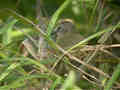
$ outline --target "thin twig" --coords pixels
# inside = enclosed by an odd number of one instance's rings
[[[91,83],[100,87],[104,87],[102,85],[97,83],[93,81],[92,81],[85,76],[83,74],[83,78]]]
[[[84,69],[79,68],[74,65],[70,63],[69,63],[72,67],[78,70],[82,73],[90,77],[98,82],[102,82],[99,80],[98,80],[95,76],[91,75],[83,70]]]
[[[111,77],[99,69],[93,66],[88,64],[77,58],[73,56],[69,53],[67,53],[64,49],[63,50],[60,46],[56,45],[59,50],[66,56],[67,56],[72,60],[74,60],[87,67],[88,68],[93,70],[104,76],[107,76],[105,77],[109,78]]]

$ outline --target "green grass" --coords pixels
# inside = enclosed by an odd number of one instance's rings
[[[46,33],[42,31],[38,26],[34,22],[22,15],[11,9],[6,8],[1,10],[0,14],[8,12],[8,16],[5,20],[1,18],[2,22],[0,24],[0,90],[7,90],[16,89],[27,90],[31,88],[35,88],[35,90],[40,90],[44,88],[49,88],[49,90],[57,90],[58,88],[61,90],[98,90],[102,89],[109,90],[119,84],[119,80],[118,78],[120,74],[119,68],[119,62],[115,62],[118,64],[117,68],[115,63],[110,62],[111,58],[117,61],[119,58],[114,55],[115,54],[110,47],[106,49],[102,48],[103,49],[95,47],[95,45],[101,45],[101,47],[105,47],[107,45],[111,45],[115,42],[111,43],[108,38],[112,37],[111,33],[120,29],[120,23],[119,21],[114,24],[113,23],[107,24],[110,20],[114,20],[114,17],[110,18],[108,17],[105,21],[105,17],[109,14],[107,14],[107,7],[104,6],[104,3],[101,4],[105,8],[100,8],[100,3],[99,0],[95,0],[93,1],[89,0],[85,0],[85,3],[81,0],[76,0],[76,2],[71,0],[65,0],[56,11],[52,15],[46,29]],[[51,34],[54,30],[59,20],[63,17],[70,16],[69,14],[74,15],[71,17],[74,21],[79,33],[84,33],[84,28],[85,30],[85,35],[83,40],[70,47],[69,49],[65,51],[59,48],[57,42],[51,39]],[[38,53],[37,48],[33,42],[38,42],[34,39],[39,36],[39,34],[42,35],[45,40],[44,41],[49,46],[45,47],[48,49],[49,56],[43,60],[40,60],[33,57],[32,54],[33,52],[37,56],[36,54]],[[27,47],[30,49],[34,48],[36,50],[31,53],[22,45],[23,41],[27,39],[31,40]],[[72,4],[79,5],[75,8],[81,12],[77,15],[74,14],[72,10],[76,10],[72,8]],[[104,67],[106,64],[100,63],[105,60],[107,62],[106,68]],[[91,50],[85,51],[86,45]],[[71,7],[71,10],[68,14],[67,9]],[[84,24],[79,21],[81,17],[84,23]],[[100,60],[103,60],[100,62],[96,64],[96,62]],[[85,4],[88,6],[81,6]],[[74,20],[78,18],[77,22]],[[29,47],[30,44],[33,48]],[[90,15],[88,17],[85,15]],[[112,76],[110,79],[110,74]],[[33,41],[32,42],[31,38],[33,39]],[[89,12],[92,11],[92,13]],[[118,44],[120,43],[115,43]],[[60,47],[63,48],[65,47]]]

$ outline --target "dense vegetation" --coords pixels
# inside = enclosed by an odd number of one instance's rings
[[[120,11],[119,13],[120,5],[120,0],[1,0],[0,3],[0,90],[120,90],[120,80],[119,78],[120,74],[120,41],[120,21]]]

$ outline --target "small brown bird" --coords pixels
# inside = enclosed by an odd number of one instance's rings
[[[74,22],[70,19],[62,19],[64,20],[60,20],[58,23],[58,25],[55,29],[52,34],[54,39],[62,48],[67,49],[71,47],[71,46],[76,44],[85,38],[81,35],[80,34],[76,29],[75,26]]]

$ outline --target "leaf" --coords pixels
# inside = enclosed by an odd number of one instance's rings
[[[62,90],[68,90],[68,88],[72,88],[75,82],[75,74],[72,70],[69,74],[69,75],[65,81],[61,89]]]
[[[118,64],[115,70],[114,71],[114,72],[111,78],[108,82],[104,89],[105,90],[111,90],[112,87],[116,80],[117,81],[119,79],[120,75],[120,64]]]
[[[3,36],[2,39],[2,43],[5,45],[7,45],[12,42],[12,31],[13,25],[18,21],[15,19],[9,18],[5,25],[2,29],[1,31]]]
[[[0,82],[4,80],[2,79],[4,79],[11,73],[9,72],[13,72],[11,71],[20,65],[19,63],[14,63],[10,65],[0,76]]]
[[[53,15],[50,21],[47,29],[47,33],[48,37],[50,36],[53,29],[56,24],[57,21],[60,15],[66,7],[70,4],[72,0],[66,0],[57,10]]]
[[[63,84],[61,89],[59,90],[81,90],[81,89],[75,86],[75,72],[71,71],[68,76],[64,83]]]

